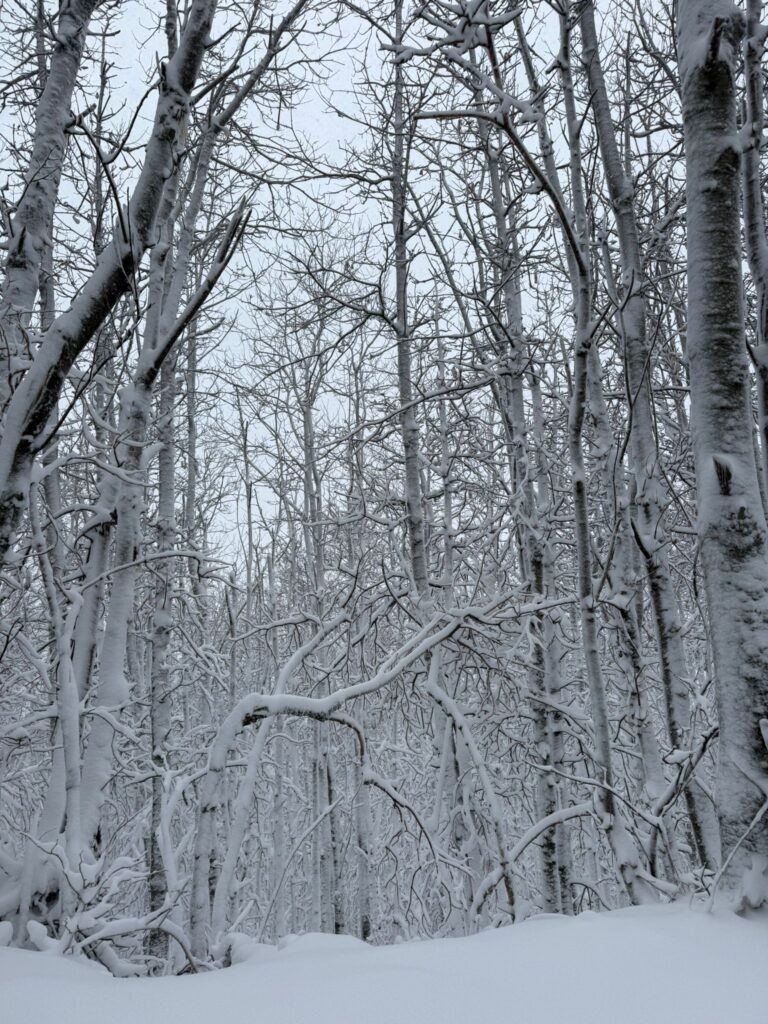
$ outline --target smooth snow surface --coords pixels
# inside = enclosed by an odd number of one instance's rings
[[[281,948],[238,945],[237,953],[248,958],[229,969],[195,976],[115,980],[98,967],[43,953],[0,948],[0,1021],[4,1024],[179,1024],[741,1024],[768,1024],[768,917],[747,919],[672,906],[583,915],[574,920],[548,916],[470,937],[371,948],[351,938],[316,935],[288,938]]]

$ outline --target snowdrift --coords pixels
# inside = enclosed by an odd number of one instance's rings
[[[0,1021],[4,1024],[179,1024],[673,1024],[768,1024],[768,916],[741,919],[733,915],[670,906],[583,915],[574,920],[543,915],[513,927],[485,932],[469,938],[405,943],[388,947],[371,947],[351,938],[315,935],[287,938],[279,949],[240,943],[236,948],[236,962],[230,969],[193,976],[115,981],[99,966],[43,953],[0,948]]]

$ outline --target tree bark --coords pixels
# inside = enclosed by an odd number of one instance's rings
[[[708,607],[720,727],[720,738],[717,800],[724,859],[723,885],[731,892],[741,891],[741,900],[755,905],[768,898],[768,555],[768,530],[763,510],[752,443],[752,421],[742,293],[736,94],[737,50],[743,27],[741,12],[720,0],[679,0],[678,44],[686,157],[688,312],[687,352],[690,368],[691,422],[698,494],[698,534]]]

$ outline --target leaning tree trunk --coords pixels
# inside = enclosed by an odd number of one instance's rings
[[[768,530],[763,510],[752,443],[752,414],[745,342],[739,208],[739,159],[735,97],[737,47],[742,28],[742,13],[718,0],[680,0],[678,39],[687,178],[688,272],[688,357],[690,368],[691,422],[698,493],[698,534],[708,606],[720,726],[718,805],[724,859],[725,888],[754,906],[768,898],[768,555]]]
[[[112,312],[119,299],[129,290],[135,272],[146,250],[155,242],[157,217],[168,178],[174,173],[182,131],[187,119],[189,100],[208,46],[215,7],[213,0],[196,0],[190,6],[182,38],[161,79],[153,129],[147,144],[143,165],[130,200],[110,245],[104,250],[94,270],[65,312],[61,313],[40,338],[40,343],[5,409],[0,450],[0,562],[5,562],[28,498],[33,460],[68,374],[76,360]]]
[[[9,400],[19,368],[17,361],[24,353],[26,329],[30,324],[46,253],[50,250],[55,210],[68,139],[68,126],[72,120],[71,101],[78,77],[90,21],[99,0],[73,0],[61,5],[56,26],[55,44],[47,73],[41,69],[44,82],[37,105],[31,151],[25,175],[24,187],[9,227],[4,275],[0,289],[0,415]]]

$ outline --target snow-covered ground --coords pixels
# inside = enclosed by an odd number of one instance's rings
[[[226,970],[193,976],[116,981],[97,966],[43,953],[0,948],[0,1021],[4,1024],[154,1024],[454,1024],[705,1024],[768,1024],[768,917],[743,918],[673,906],[583,915],[574,920],[548,916],[466,938],[370,947],[351,938],[313,935],[289,938],[280,949],[251,946],[245,959]]]

